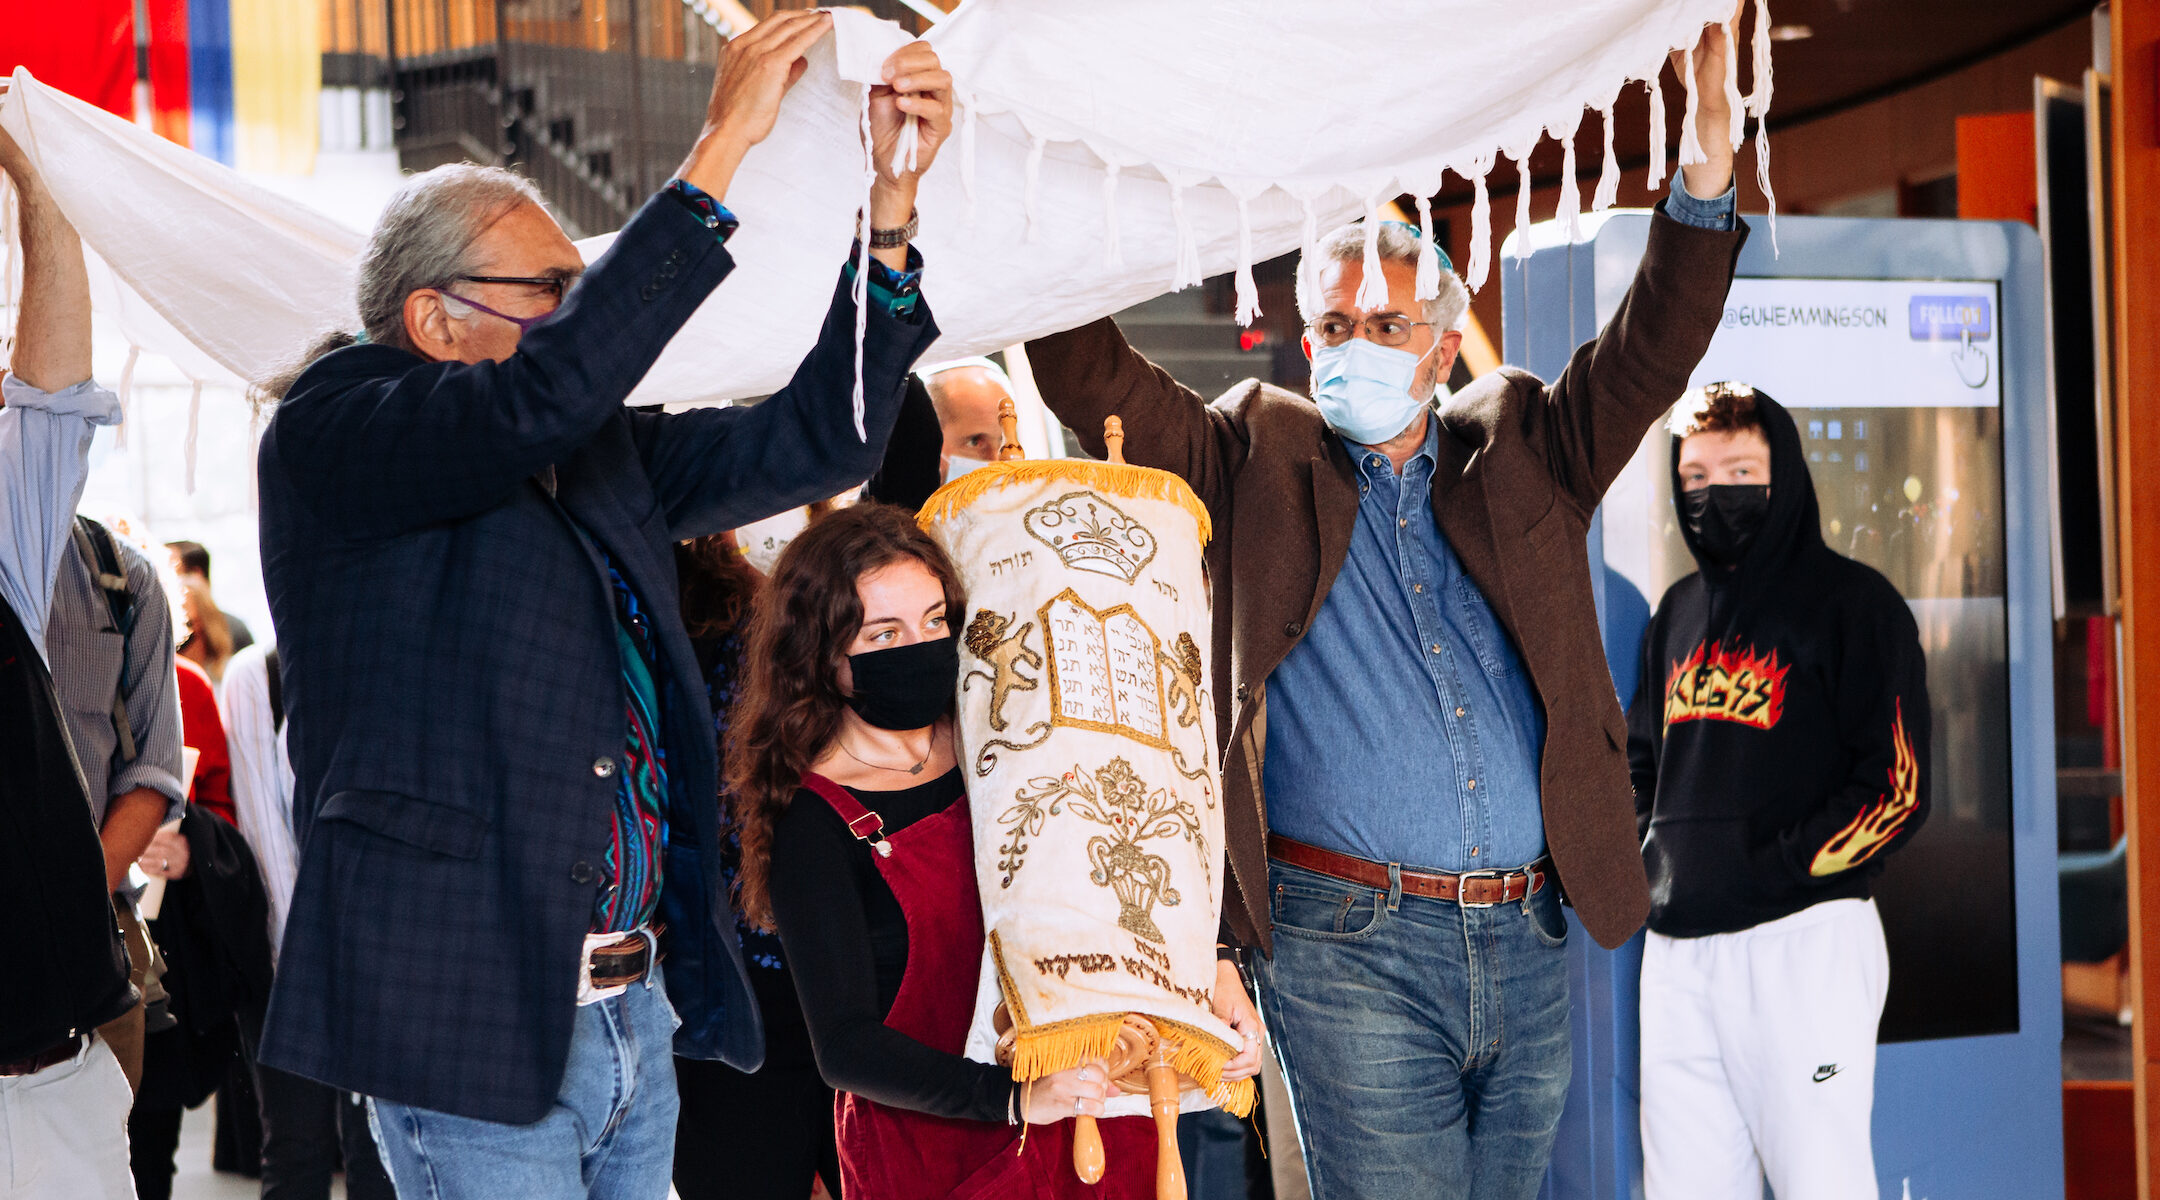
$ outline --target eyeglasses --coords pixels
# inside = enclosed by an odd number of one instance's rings
[[[1367,340],[1385,347],[1398,348],[1407,344],[1416,328],[1433,326],[1432,322],[1415,321],[1399,313],[1382,313],[1354,319],[1336,314],[1324,315],[1306,325],[1307,334],[1318,344],[1331,347],[1342,345],[1361,332]]]
[[[546,290],[558,303],[570,287],[578,281],[580,275],[554,275],[534,277],[463,275],[456,278],[462,281],[486,284],[521,285]]]

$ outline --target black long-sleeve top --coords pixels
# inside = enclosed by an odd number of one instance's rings
[[[908,932],[900,904],[876,867],[870,847],[854,837],[823,797],[803,788],[778,820],[773,836],[770,891],[774,917],[802,1007],[820,1071],[829,1085],[886,1105],[947,1117],[1002,1123],[1007,1119],[1014,1086],[1008,1070],[934,1049],[884,1024],[900,988],[908,957]],[[962,795],[963,781],[958,767],[935,780],[899,791],[850,791],[881,817],[887,837],[947,808]],[[953,880],[955,888],[974,888],[973,878]]]

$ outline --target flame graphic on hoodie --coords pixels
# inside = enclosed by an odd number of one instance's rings
[[[1722,720],[1765,730],[1775,727],[1781,716],[1788,665],[1781,665],[1774,651],[1765,658],[1752,647],[1745,648],[1701,645],[1685,660],[1674,664],[1669,675],[1664,714],[1665,727],[1692,720]]]
[[[1902,700],[1898,702],[1893,726],[1894,760],[1889,770],[1889,789],[1876,801],[1863,809],[1854,820],[1830,839],[1816,855],[1809,869],[1812,876],[1821,877],[1848,870],[1865,862],[1898,835],[1908,817],[1918,808],[1919,771],[1916,757],[1902,720]]]

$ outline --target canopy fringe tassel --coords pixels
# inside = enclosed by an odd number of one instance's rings
[[[1654,70],[1649,79],[1649,160],[1647,186],[1653,197],[1663,188],[1668,173],[1667,154],[1667,117],[1662,88],[1661,75]]]
[[[1615,150],[1615,105],[1608,105],[1601,113],[1603,152],[1599,180],[1592,199],[1592,212],[1602,212],[1616,204],[1621,174]]]
[[[1253,272],[1253,237],[1248,198],[1241,196],[1237,198],[1239,228],[1238,263],[1234,280],[1236,303],[1235,319],[1240,326],[1248,326],[1261,315],[1257,286]]]
[[[871,109],[871,86],[866,84],[861,91],[860,126],[864,150],[864,189],[858,229],[858,251],[852,297],[855,313],[854,376],[852,390],[853,424],[860,440],[867,444],[865,388],[864,377],[870,259],[871,200],[877,176],[872,144]]]
[[[1497,155],[1480,159],[1472,166],[1474,191],[1467,284],[1473,292],[1480,290],[1489,277],[1492,254],[1491,202],[1488,187],[1488,177],[1497,162]]]
[[[1581,198],[1576,141],[1580,131],[1580,115],[1578,111],[1576,128],[1559,137],[1563,146],[1562,176],[1556,208],[1556,217],[1560,220],[1567,242],[1572,243],[1579,239],[1580,230]]]
[[[1416,287],[1415,298],[1422,301],[1439,297],[1441,292],[1440,265],[1438,250],[1434,242],[1433,226],[1430,197],[1421,193],[1416,200],[1421,241],[1416,271]]]
[[[1319,268],[1317,257],[1318,248],[1317,215],[1312,196],[1301,197],[1302,215],[1300,254],[1296,280],[1301,316],[1319,312],[1320,306],[1317,281]]]
[[[1699,98],[1695,78],[1695,63],[1692,43],[1683,50],[1683,84],[1686,94],[1686,100],[1679,145],[1679,163],[1682,167],[1707,163],[1707,154],[1700,140],[1698,128]]]
[[[1755,74],[1755,87],[1747,101],[1748,111],[1759,118],[1767,113],[1771,100],[1773,85],[1771,23],[1767,0],[1757,0],[1755,7],[1755,27],[1753,33],[1753,59]]]
[[[1173,182],[1171,193],[1172,213],[1177,235],[1177,253],[1174,265],[1171,286],[1174,292],[1201,282],[1202,276],[1196,239],[1185,201],[1185,186]]]
[[[1354,301],[1361,309],[1374,310],[1386,307],[1388,299],[1387,283],[1383,271],[1378,245],[1379,226],[1382,219],[1379,211],[1380,199],[1376,195],[1367,197],[1361,282]]]
[[[890,166],[891,172],[895,177],[918,169],[920,138],[917,117],[909,116],[905,120],[896,139]]]
[[[1766,202],[1768,224],[1774,258],[1779,257],[1777,233],[1777,207],[1770,171],[1770,147],[1767,119],[1773,88],[1771,25],[1767,0],[1756,0],[1753,51],[1755,86],[1746,103],[1747,110],[1756,117],[1756,150],[1757,182]]]
[[[1514,233],[1517,241],[1516,256],[1525,259],[1530,252],[1529,239],[1531,220],[1531,203],[1532,183],[1529,159],[1535,143],[1530,147],[1524,148],[1516,159],[1519,176]]]

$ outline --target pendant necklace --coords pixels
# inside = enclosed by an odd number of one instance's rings
[[[842,751],[859,763],[878,769],[897,773],[903,769],[887,766],[867,760],[856,754],[849,748],[844,739],[836,739]],[[935,744],[933,739],[931,746],[919,760],[911,766],[904,769],[909,775],[920,775],[924,768]]]

